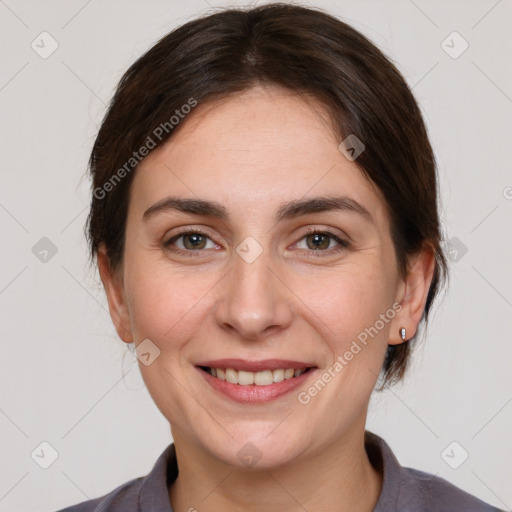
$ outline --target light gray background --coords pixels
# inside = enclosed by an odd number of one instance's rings
[[[99,278],[86,267],[87,246],[82,232],[88,210],[89,184],[84,175],[90,149],[107,104],[122,73],[144,51],[175,26],[227,3],[220,1],[53,1],[0,0],[0,44],[1,167],[0,216],[2,239],[0,295],[2,335],[0,421],[2,444],[0,462],[0,511],[49,511],[106,493],[127,480],[148,473],[159,453],[171,440],[169,427],[148,395],[136,366],[111,324]],[[451,286],[433,319],[426,340],[416,352],[413,367],[403,384],[373,398],[367,427],[386,438],[402,464],[437,474],[504,510],[512,508],[512,385],[511,381],[512,243],[511,231],[512,61],[512,4],[511,0],[447,1],[406,0],[370,1],[325,0],[309,3],[332,12],[366,34],[394,60],[407,79],[422,106],[437,155],[442,189],[442,216],[453,253]],[[44,440],[58,451],[58,459],[47,469],[42,469],[30,456]],[[45,60],[30,47],[42,31],[48,31],[60,46]],[[447,54],[440,43],[456,30],[470,46],[458,59]],[[31,250],[42,237],[48,237],[59,251],[44,263]],[[454,466],[465,449],[470,457],[457,469],[452,469],[440,454],[453,440],[460,444],[447,457]],[[454,54],[463,42],[452,37],[444,45]]]

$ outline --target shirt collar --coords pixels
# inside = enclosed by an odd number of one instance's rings
[[[401,487],[401,467],[397,459],[386,442],[378,436],[368,431],[365,431],[365,448],[371,463],[383,476],[382,489],[378,500],[373,512],[388,512],[391,510],[397,510],[397,503],[399,491]]]
[[[150,473],[143,479],[140,495],[140,501],[139,506],[141,512],[173,512],[169,498],[169,487],[174,482],[178,475],[178,471],[175,447],[172,442],[158,458]]]

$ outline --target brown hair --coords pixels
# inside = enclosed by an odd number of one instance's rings
[[[89,161],[93,192],[86,230],[93,263],[100,244],[105,244],[112,271],[122,268],[126,222],[131,184],[137,163],[147,151],[164,143],[172,136],[176,118],[183,118],[184,108],[246,90],[257,84],[274,84],[315,98],[325,105],[341,140],[352,133],[365,144],[365,150],[355,161],[364,175],[380,189],[387,204],[393,242],[401,275],[406,276],[408,257],[428,244],[435,253],[436,264],[422,319],[426,321],[434,299],[446,274],[446,262],[441,246],[441,234],[437,202],[438,189],[435,159],[418,105],[401,74],[379,49],[364,36],[340,20],[320,10],[285,4],[270,4],[248,9],[227,9],[187,23],[165,36],[130,67],[121,79],[98,133]],[[385,385],[398,380],[403,376],[409,356],[411,343],[416,337],[401,344],[388,347],[382,370]]]

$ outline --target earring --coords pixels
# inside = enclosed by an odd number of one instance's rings
[[[400,331],[399,329],[401,339],[405,341],[406,337],[406,329],[402,327],[401,329],[400,327]]]

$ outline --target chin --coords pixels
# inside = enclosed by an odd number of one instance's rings
[[[291,463],[307,449],[310,443],[294,429],[292,431],[279,424],[282,419],[277,421],[269,422],[254,421],[250,422],[240,422],[239,426],[235,428],[231,424],[229,430],[233,438],[216,425],[217,434],[212,436],[212,430],[209,436],[201,436],[203,448],[211,454],[214,458],[222,461],[226,464],[240,469],[259,470],[268,470],[277,468]]]

